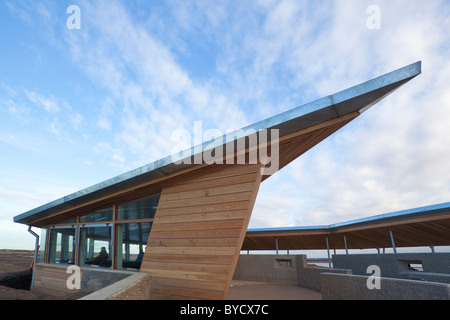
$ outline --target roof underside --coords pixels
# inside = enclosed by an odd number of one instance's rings
[[[59,220],[69,218],[76,213],[87,212],[116,203],[132,200],[151,192],[158,192],[174,176],[193,175],[201,171],[218,169],[220,165],[211,165],[199,164],[194,161],[195,155],[221,146],[225,151],[227,144],[235,144],[237,140],[247,137],[253,132],[258,132],[262,130],[279,129],[279,170],[296,158],[357,117],[364,111],[422,72],[420,61],[337,93],[296,108],[259,122],[214,140],[162,159],[74,193],[14,217],[15,222],[36,226],[44,226]],[[176,164],[177,160],[191,159],[190,163]],[[246,153],[253,152],[247,148]]]
[[[268,229],[248,229],[242,250],[275,250],[277,245],[279,250],[287,250],[327,249],[327,236],[330,249],[345,249],[345,240],[349,249],[381,248],[392,247],[391,232],[392,232],[395,247],[438,246],[450,246],[450,203],[441,204],[387,214],[332,225],[311,227],[284,228]]]

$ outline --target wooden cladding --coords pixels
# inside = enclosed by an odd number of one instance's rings
[[[332,121],[327,122],[320,125],[314,126],[287,136],[281,138],[279,144],[279,170],[321,142],[357,117],[360,113],[354,113],[346,116],[338,118]],[[269,177],[268,175],[261,177],[263,181]]]
[[[151,299],[225,299],[229,288],[261,180],[260,165],[219,165],[215,171],[202,174],[163,188],[140,271],[150,273],[152,277]]]
[[[62,296],[76,292],[80,291],[75,289],[74,290],[68,289],[67,284],[67,280],[70,275],[67,272],[67,265],[56,265],[44,264],[46,265],[37,264],[35,268],[34,291],[35,293],[46,294],[57,296]]]

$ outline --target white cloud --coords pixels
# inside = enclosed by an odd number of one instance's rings
[[[381,9],[381,30],[369,30],[366,23],[370,1],[335,1],[330,7],[309,1],[262,1],[218,6],[206,5],[204,13],[194,4],[173,7],[167,39],[151,32],[151,20],[145,26],[132,22],[130,15],[119,3],[85,4],[90,31],[71,42],[75,61],[80,62],[94,79],[98,79],[112,94],[115,104],[124,107],[115,113],[121,120],[112,148],[123,153],[115,159],[131,166],[155,160],[171,152],[166,140],[176,128],[191,128],[194,120],[203,120],[206,126],[222,130],[242,127],[250,119],[255,121],[343,89],[418,60],[423,60],[424,73],[351,124],[286,168],[277,182],[272,178],[262,184],[261,195],[268,194],[275,199],[285,199],[285,205],[273,206],[264,199],[258,200],[252,223],[272,225],[303,223],[331,223],[341,220],[443,201],[448,197],[448,165],[439,160],[447,158],[448,142],[445,120],[449,115],[449,100],[445,94],[448,81],[447,33],[449,21],[439,9],[443,2],[378,2]],[[182,37],[195,34],[221,45],[215,56],[217,76],[203,81],[193,80],[186,68],[179,64],[177,55],[189,51]],[[108,117],[100,117],[97,124],[105,130],[114,125]],[[278,188],[274,184],[287,184],[294,189],[286,195]],[[168,27],[161,18],[155,28],[162,30]],[[97,45],[92,46],[93,33],[100,35]]]
[[[80,128],[81,128],[83,121],[83,116],[81,114],[77,113],[70,115],[70,121],[74,129],[76,130]]]
[[[8,99],[8,100],[1,102],[0,103],[5,106],[6,106],[9,114],[14,117],[25,123],[28,122],[28,118],[31,110],[27,106],[20,102],[17,102],[12,99]]]
[[[25,90],[26,94],[31,102],[35,103],[36,105],[44,108],[44,110],[50,113],[58,113],[60,110],[59,104],[54,97],[46,97],[33,91],[31,91]]]
[[[90,126],[101,130],[93,132],[90,148],[113,167],[128,170],[168,155],[174,150],[168,141],[175,129],[184,128],[192,132],[194,120],[203,120],[204,129],[235,129],[351,86],[418,60],[423,60],[423,73],[372,109],[262,184],[251,222],[251,227],[325,224],[422,205],[448,201],[450,195],[449,168],[450,137],[448,133],[448,120],[450,116],[450,96],[447,89],[450,82],[448,2],[442,1],[376,1],[381,10],[381,30],[369,30],[366,24],[368,7],[374,1],[344,0],[324,4],[316,1],[281,1],[262,0],[254,2],[167,2],[163,12],[151,4],[151,10],[137,14],[123,1],[79,1],[83,20],[81,31],[64,30],[57,45],[89,78],[98,98],[99,107],[93,115],[74,110],[63,100],[42,90],[26,90],[26,98],[47,113],[55,133],[65,136],[69,125],[78,130]],[[26,107],[10,93],[10,114],[26,116]],[[6,2],[9,9],[24,20],[34,20],[21,6]],[[53,8],[37,12],[51,28],[49,13]],[[209,69],[200,77],[196,67]],[[98,163],[86,157],[86,164]],[[213,61],[212,66],[205,67],[207,61]],[[191,59],[200,62],[191,66]]]
[[[317,87],[318,96],[326,95],[419,60],[423,60],[423,73],[418,77],[356,120],[350,125],[316,147],[284,169],[287,173],[282,182],[295,181],[299,206],[279,210],[279,217],[291,217],[295,211],[295,218],[289,221],[289,225],[312,225],[324,223],[328,224],[381,213],[444,202],[450,198],[450,164],[447,160],[450,155],[450,140],[447,133],[450,116],[450,101],[447,88],[450,80],[449,74],[448,44],[450,25],[441,1],[421,2],[380,2],[382,16],[382,29],[378,31],[365,29],[365,2],[339,1],[331,12],[322,11],[323,15],[316,21],[329,21],[330,27],[319,32],[315,41],[310,41],[312,34],[307,33],[302,43],[291,40],[288,45],[292,54],[287,56],[290,68],[302,69],[301,78],[311,80],[309,87]],[[265,201],[257,199],[257,208],[252,217],[263,226],[270,226],[272,222],[272,211],[259,204]],[[272,197],[276,198],[284,196],[273,186],[280,182],[269,179],[261,185],[261,193],[270,192]],[[290,200],[294,194],[283,195]],[[274,31],[281,26],[274,26]]]
[[[98,119],[97,124],[98,128],[105,130],[110,130],[112,125],[111,122],[106,118],[102,117]]]
[[[195,120],[202,120],[223,130],[230,128],[235,129],[247,124],[245,120],[245,113],[219,88],[213,86],[208,83],[195,82],[178,62],[175,54],[170,51],[170,46],[151,34],[139,24],[133,22],[127,9],[117,2],[102,2],[90,3],[84,2],[82,6],[84,24],[89,26],[77,33],[69,33],[68,44],[71,49],[73,60],[88,74],[92,81],[100,84],[111,93],[106,104],[120,106],[114,109],[114,122],[109,107],[103,107],[96,124],[100,129],[109,130],[114,126],[114,149],[120,149],[125,158],[115,157],[121,163],[137,164],[141,165],[170,154],[172,147],[167,143],[167,139],[175,129],[186,127],[191,128]],[[212,10],[206,15],[211,24],[216,25],[222,13]]]

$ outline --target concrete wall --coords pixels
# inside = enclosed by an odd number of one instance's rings
[[[297,276],[298,282],[297,282],[299,286],[321,292],[321,284],[320,275],[325,272],[332,273],[347,274],[351,274],[351,270],[346,269],[342,269],[321,267],[308,266],[307,261],[307,255],[297,255]]]
[[[368,276],[364,276],[344,274],[340,274],[322,273],[320,276],[321,280],[322,296],[322,300],[450,300],[450,285],[448,284],[389,278],[380,277],[379,289],[369,289],[367,285]]]
[[[297,260],[295,255],[263,255],[255,254],[253,255],[240,255],[234,275],[233,279],[238,280],[258,281],[267,282],[272,282],[293,284],[297,284]]]
[[[91,268],[82,268],[81,285],[81,292],[92,292],[97,291],[132,275],[136,272],[126,271],[122,271],[105,269]]]
[[[233,279],[240,280],[285,283],[292,284],[317,291],[321,291],[320,284],[320,274],[324,272],[351,273],[351,271],[338,269],[307,266],[307,255],[261,255],[257,254],[251,255],[244,255],[240,255]]]
[[[135,273],[134,274],[121,280],[102,288],[101,289],[81,298],[80,300],[146,300],[150,299],[150,284],[151,278],[150,274],[146,273]]]
[[[380,267],[381,277],[409,279],[422,279],[428,281],[450,283],[450,253],[393,253],[391,254],[353,254],[333,255],[333,267],[340,268],[351,269],[353,275],[368,275],[367,270],[368,266],[372,265],[376,265]],[[423,267],[423,272],[408,270],[408,262],[421,263]]]

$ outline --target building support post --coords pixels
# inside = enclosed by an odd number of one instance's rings
[[[347,244],[346,237],[344,234],[344,241],[346,254],[348,255],[348,249]]]
[[[329,268],[331,268],[331,262],[330,253],[329,244],[328,237],[326,237],[326,241],[327,249],[328,258]]]
[[[392,244],[393,250],[395,254],[397,253],[394,240],[393,234],[391,230],[390,231],[389,230]]]
[[[276,237],[276,255],[278,255],[278,240]]]

